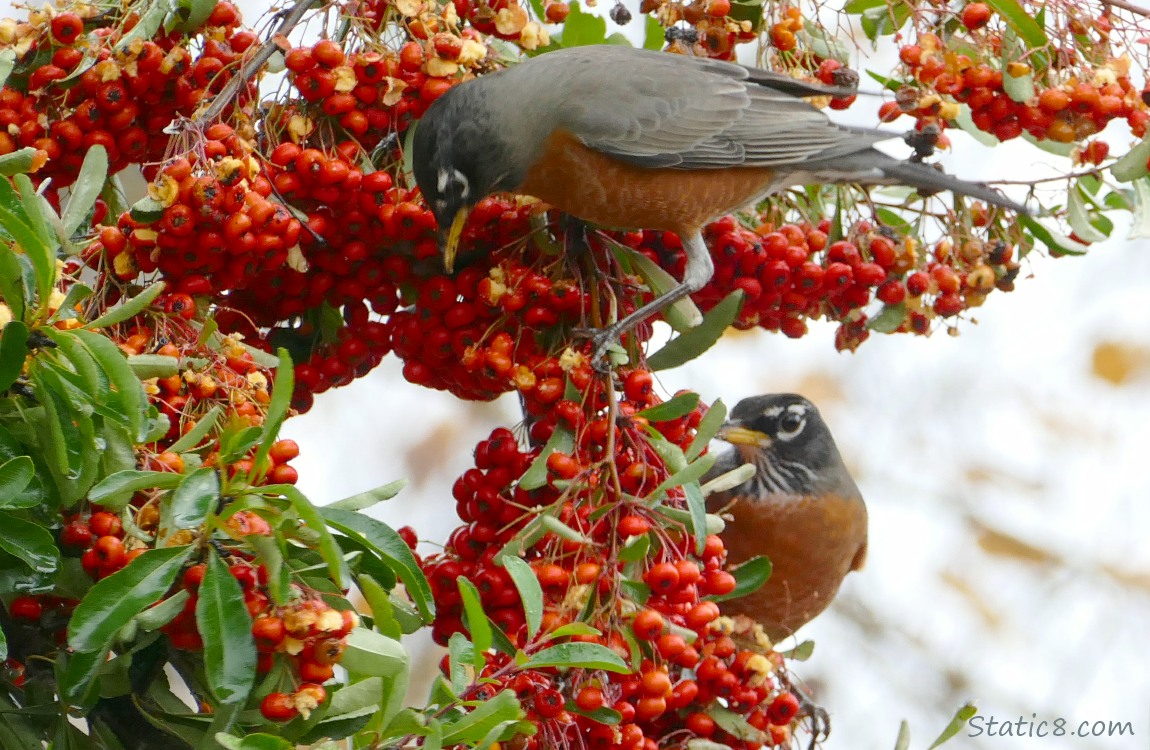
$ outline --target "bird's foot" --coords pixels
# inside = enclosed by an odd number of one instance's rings
[[[799,714],[800,720],[805,720],[809,722],[810,743],[807,750],[813,750],[820,742],[829,738],[831,726],[828,712],[824,708],[817,704],[800,690],[795,690],[800,705]]]
[[[578,329],[574,332],[577,336],[589,339],[591,343],[591,357],[590,364],[595,371],[601,374],[609,373],[611,364],[610,355],[614,352],[623,352],[620,342],[620,338],[627,330],[618,324],[602,328]]]

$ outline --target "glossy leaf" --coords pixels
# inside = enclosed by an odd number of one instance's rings
[[[754,475],[756,470],[754,464],[747,463],[709,480],[702,487],[704,496],[732,489],[750,480]]]
[[[958,709],[952,719],[935,740],[926,750],[934,750],[959,733],[966,724],[978,713],[978,709],[972,702],[968,702]]]
[[[1026,9],[1016,0],[986,0],[987,4],[995,11],[1004,18],[1010,27],[1026,44],[1027,48],[1037,50],[1046,47],[1049,42],[1044,29]]]
[[[109,162],[107,152],[102,145],[94,145],[87,151],[77,179],[70,188],[69,201],[61,217],[64,239],[72,237],[88,216],[101,193],[108,175]]]
[[[134,469],[117,472],[103,479],[90,489],[88,495],[90,501],[105,504],[108,498],[119,495],[130,495],[135,492],[146,489],[172,489],[179,485],[183,480],[184,475],[168,472],[144,471]]]
[[[62,696],[71,706],[91,707],[99,697],[97,690],[99,686],[98,678],[102,669],[106,663],[111,644],[105,644],[103,648],[88,652],[75,652],[67,654],[57,668],[57,675]]]
[[[698,405],[700,398],[697,393],[686,392],[672,398],[664,403],[649,407],[638,412],[638,416],[642,416],[650,422],[663,422],[677,419],[691,413]]]
[[[202,525],[210,512],[214,510],[219,502],[221,487],[219,475],[214,468],[201,468],[184,476],[180,483],[161,504],[161,512],[159,528],[159,546],[164,546],[177,531],[196,528]]]
[[[599,636],[603,633],[598,629],[584,622],[575,621],[568,623],[548,632],[547,637],[552,640],[578,635],[587,636]]]
[[[259,446],[253,459],[254,470],[260,473],[267,464],[266,459],[291,406],[292,395],[294,391],[294,371],[291,359],[286,349],[280,348],[278,352],[278,362],[273,386],[262,429]],[[338,583],[338,571],[332,571]]]
[[[738,316],[744,296],[743,290],[737,290],[731,293],[707,313],[700,324],[668,342],[662,349],[648,357],[647,363],[649,368],[656,371],[674,368],[694,359],[711,348]]]
[[[590,670],[599,669],[610,672],[625,674],[631,671],[621,657],[609,648],[600,644],[579,642],[558,644],[544,649],[532,655],[523,666],[524,670],[546,667],[577,667]]]
[[[1148,160],[1150,160],[1150,139],[1143,139],[1120,158],[1110,167],[1110,172],[1118,182],[1130,182],[1146,176],[1150,173],[1148,166]]]
[[[293,508],[300,518],[318,538],[318,550],[327,567],[332,580],[342,588],[349,575],[342,551],[332,536],[323,517],[319,511],[306,497],[303,493],[291,485],[276,485],[265,489],[282,493],[290,502]]]
[[[31,482],[35,474],[35,466],[30,456],[18,456],[0,464],[0,507],[30,507],[21,495]],[[36,498],[32,497],[32,505],[36,504]]]
[[[744,716],[714,703],[706,712],[722,730],[735,737],[742,740],[760,743],[765,743],[768,737],[765,733],[749,724]]]
[[[210,554],[205,574],[199,590],[195,613],[197,626],[204,642],[203,661],[207,683],[216,699],[225,704],[244,704],[251,690],[256,676],[256,650],[252,630],[252,619],[246,606],[242,588],[225,563],[215,554]]]
[[[185,589],[181,589],[154,606],[149,607],[136,616],[135,620],[141,630],[148,632],[159,629],[170,622],[182,613],[191,594]]]
[[[892,305],[884,305],[880,312],[868,321],[867,328],[881,333],[894,333],[906,321],[907,313],[907,307],[904,302]]]
[[[22,321],[14,320],[6,324],[0,333],[0,394],[6,391],[21,375],[28,353],[27,345],[29,329]]]
[[[799,643],[792,648],[785,651],[778,652],[783,658],[800,662],[807,661],[813,654],[815,646],[814,641],[806,640]]]
[[[47,574],[55,573],[59,565],[59,553],[52,535],[43,525],[28,521],[4,511],[0,511],[0,548],[22,561],[36,573]]]
[[[505,555],[502,559],[501,563],[510,576],[519,593],[524,610],[528,636],[529,641],[538,632],[542,621],[544,600],[542,588],[534,571],[527,562],[517,556]]]
[[[218,403],[197,420],[194,427],[169,446],[168,451],[179,453],[191,450],[199,445],[216,425],[222,412],[222,408]]]
[[[473,666],[479,671],[485,664],[484,654],[491,648],[493,636],[491,626],[482,604],[479,592],[473,583],[464,576],[459,576],[456,581],[464,609],[465,623],[474,647]]]
[[[245,542],[253,547],[258,560],[268,572],[267,593],[275,604],[280,605],[286,604],[290,596],[291,590],[291,569],[285,564],[283,550],[286,545],[281,535],[278,531],[275,536],[250,535],[245,538]]]
[[[102,648],[124,625],[147,607],[158,601],[171,587],[192,550],[189,546],[151,550],[136,558],[124,568],[97,582],[76,608],[68,627],[69,645],[79,651],[93,651]]]
[[[325,508],[336,508],[351,511],[360,511],[393,498],[407,485],[407,479],[400,479],[326,505]]]
[[[29,223],[26,217],[14,212],[4,205],[0,205],[0,224],[24,250],[33,268],[36,281],[37,296],[41,306],[45,307],[54,286],[56,269],[54,251]],[[0,192],[13,201],[17,200],[11,186],[7,185],[6,191],[0,187]],[[0,183],[7,184],[7,180],[0,180]]]
[[[705,598],[714,601],[725,601],[744,597],[758,591],[768,580],[772,571],[772,566],[769,560],[763,556],[756,556],[737,566],[730,569],[730,573],[734,576],[737,584],[729,594],[709,596]]]
[[[390,677],[401,673],[406,666],[408,658],[403,645],[398,641],[371,630],[360,627],[352,630],[347,637],[345,650],[341,662],[346,667],[356,674],[365,676]]]
[[[156,377],[162,378],[177,374],[180,369],[180,359],[172,356],[153,354],[140,354],[127,357],[128,363],[136,377],[140,379],[146,379]]]
[[[23,267],[20,260],[21,256],[17,256],[6,243],[0,243],[0,296],[11,309],[13,320],[20,321],[24,318],[25,303],[30,290],[24,282]]]
[[[710,470],[717,459],[716,454],[707,454],[698,458],[670,476],[644,498],[648,502],[660,499],[666,492],[675,487],[682,486],[692,482],[696,482]]]
[[[726,405],[720,399],[716,399],[710,406],[696,428],[696,434],[686,452],[685,457],[687,461],[692,461],[702,454],[710,442],[715,436],[725,420],[728,412]]]
[[[1059,233],[1049,229],[1030,216],[1020,215],[1017,220],[1037,239],[1047,246],[1054,255],[1082,255],[1089,251],[1088,246]]]
[[[356,582],[371,610],[374,628],[387,637],[397,640],[401,639],[404,632],[395,618],[393,608],[387,592],[375,579],[368,575],[357,575]]]
[[[661,296],[678,286],[679,282],[668,272],[645,255],[633,249],[620,245],[613,245],[617,255],[623,254],[651,291],[657,296]],[[692,299],[688,296],[675,302],[665,309],[663,313],[664,319],[673,330],[679,333],[685,332],[698,325],[703,319],[703,315]]]
[[[1075,234],[1085,242],[1100,242],[1107,239],[1107,235],[1095,227],[1092,222],[1082,192],[1077,185],[1068,190],[1068,221]]]
[[[708,520],[711,516],[706,512],[705,498],[697,482],[692,481],[683,485],[683,489],[691,522],[689,527],[691,534],[695,537],[696,554],[701,556],[704,552],[708,533]]]
[[[442,742],[447,746],[462,743],[472,742],[476,743],[483,739],[496,726],[505,722],[516,721],[524,716],[523,710],[513,690],[504,690],[492,698],[485,701],[463,717],[444,727]]]
[[[151,284],[133,297],[110,309],[102,315],[87,324],[87,329],[97,329],[123,322],[137,315],[153,303],[165,289],[165,282],[158,281]]]
[[[694,533],[698,520],[690,511],[666,506],[659,506],[656,512],[678,523],[682,523]],[[703,518],[703,534],[695,534],[699,537],[712,534],[720,534],[725,528],[725,521],[717,514],[706,513]]]
[[[399,534],[384,523],[355,512],[325,506],[319,511],[327,523],[346,535],[355,537],[375,551],[403,582],[408,594],[427,623],[434,615],[434,603],[430,587],[411,550]]]
[[[73,333],[88,350],[104,372],[111,384],[112,397],[124,415],[124,419],[132,435],[138,440],[142,440],[145,436],[147,401],[142,385],[131,369],[122,351],[106,336],[78,328]]]
[[[519,487],[528,490],[536,489],[545,485],[547,481],[547,458],[554,452],[570,453],[574,446],[574,433],[565,426],[557,425],[541,452],[524,473],[519,480]]]
[[[15,175],[29,172],[35,164],[37,159],[37,149],[33,147],[25,147],[0,157],[0,176],[10,177]],[[11,52],[10,48],[3,52]]]

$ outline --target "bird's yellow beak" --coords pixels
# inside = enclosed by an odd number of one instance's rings
[[[736,446],[750,446],[764,448],[771,446],[772,440],[767,434],[736,425],[726,425],[721,427],[716,435],[717,438]]]
[[[446,239],[444,247],[444,265],[447,272],[452,273],[459,242],[469,212],[467,208],[462,208],[457,211],[453,220]]]

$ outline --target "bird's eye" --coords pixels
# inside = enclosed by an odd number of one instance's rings
[[[778,438],[785,441],[790,440],[797,436],[802,431],[805,426],[805,416],[794,412],[787,412],[780,417],[779,421],[777,434]]]

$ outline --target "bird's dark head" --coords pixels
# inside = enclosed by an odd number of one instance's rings
[[[469,211],[478,201],[499,189],[491,163],[496,157],[492,140],[484,135],[486,121],[481,116],[482,107],[469,106],[475,98],[471,89],[477,81],[453,87],[432,104],[418,124],[413,139],[412,165],[415,179],[424,197],[436,218],[440,229],[440,248],[443,253],[447,270],[451,272],[461,232]]]
[[[758,469],[755,481],[768,491],[801,494],[809,492],[843,469],[842,461],[830,431],[815,406],[804,397],[794,394],[771,394],[743,399],[732,410],[727,421],[718,432],[717,438],[733,445],[746,463],[754,463]]]

